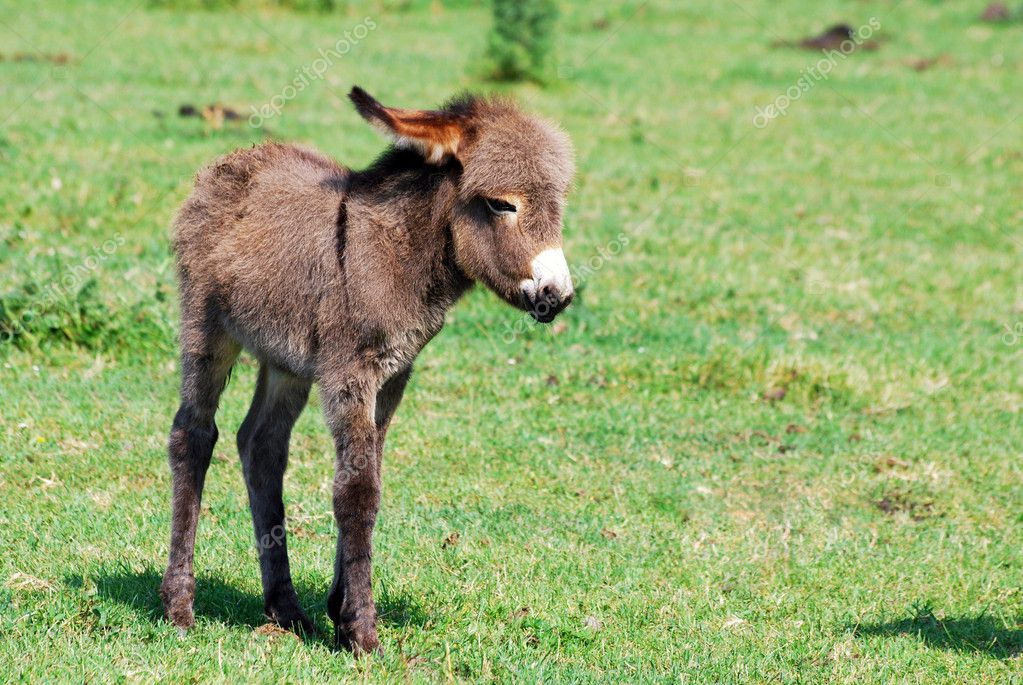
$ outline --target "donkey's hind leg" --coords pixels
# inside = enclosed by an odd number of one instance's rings
[[[291,578],[286,539],[286,526],[282,496],[283,480],[288,458],[288,445],[292,428],[307,401],[311,383],[265,363],[261,366],[255,398],[238,434],[238,446],[248,491],[260,564],[266,616],[283,627],[312,634],[313,625],[301,608]]]
[[[239,353],[239,346],[219,328],[182,321],[181,386],[181,403],[174,420],[169,440],[169,461],[173,479],[172,526],[168,566],[160,590],[167,616],[180,629],[186,629],[194,625],[193,604],[195,585],[193,566],[195,536],[204,481],[218,435],[214,416],[231,368]]]

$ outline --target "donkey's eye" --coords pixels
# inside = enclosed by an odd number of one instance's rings
[[[496,215],[507,213],[515,213],[517,210],[516,206],[503,200],[490,198],[484,198],[484,201],[489,211]]]

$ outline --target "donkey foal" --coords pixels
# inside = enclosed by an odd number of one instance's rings
[[[311,150],[273,143],[234,152],[202,170],[174,225],[181,300],[181,401],[169,438],[169,461],[174,480],[170,559],[160,590],[168,618],[182,630],[193,625],[194,542],[204,480],[218,434],[214,416],[229,373],[242,347],[261,361],[255,397],[237,437],[258,546],[266,615],[282,626],[311,632],[313,625],[299,605],[289,570],[282,491],[290,434],[315,380],[336,449],[333,507],[338,530],[335,569],[327,604],[338,641],[359,653],[379,649],[371,589],[371,538],[380,499],[380,468],[385,434],[420,350],[443,327],[445,312],[476,280],[541,322],[549,322],[572,301],[573,287],[561,246],[562,213],[573,170],[569,138],[550,123],[524,114],[508,101],[463,96],[434,111],[387,108],[356,86],[349,95],[359,113],[396,142],[365,171],[352,171]]]

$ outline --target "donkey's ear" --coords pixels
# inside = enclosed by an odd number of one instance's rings
[[[404,109],[385,107],[357,85],[350,91],[349,96],[360,115],[377,128],[393,138],[398,146],[410,147],[419,150],[430,164],[440,164],[457,155],[465,134],[465,117],[442,111]]]

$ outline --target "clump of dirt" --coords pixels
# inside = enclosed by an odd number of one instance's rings
[[[252,631],[253,634],[263,636],[271,639],[286,638],[292,638],[301,642],[301,637],[295,633],[287,630],[273,623],[267,623],[258,627]]]
[[[925,497],[904,490],[895,490],[883,495],[874,505],[885,514],[893,516],[900,513],[907,514],[912,521],[922,521],[938,515],[933,498]]]
[[[802,49],[819,51],[838,50],[844,52],[851,52],[855,50],[876,50],[880,45],[875,41],[857,41],[856,33],[852,26],[846,23],[841,23],[832,26],[819,34],[802,38],[796,41],[782,41],[774,43],[774,47],[797,47]]]
[[[948,67],[953,65],[953,60],[948,54],[942,54],[934,57],[910,59],[906,64],[916,71],[921,72],[927,71],[935,67]]]
[[[839,24],[831,27],[816,36],[807,37],[799,41],[798,46],[806,49],[819,50],[838,49],[844,41],[853,39],[854,35],[854,29],[847,24]]]
[[[0,62],[41,62],[59,65],[65,65],[73,62],[73,58],[67,53],[59,52],[61,53],[20,53],[4,54],[0,53]]]
[[[991,23],[1002,23],[1012,21],[1012,14],[1006,3],[1002,2],[990,2],[980,16],[980,21]]]
[[[893,456],[886,456],[881,458],[880,458],[875,462],[873,467],[875,472],[882,473],[887,471],[908,469],[910,465],[909,463]]]
[[[218,103],[214,103],[201,107],[197,107],[190,104],[182,104],[178,110],[179,117],[193,117],[202,118],[215,129],[221,128],[225,121],[238,121],[243,118],[235,109]]]

